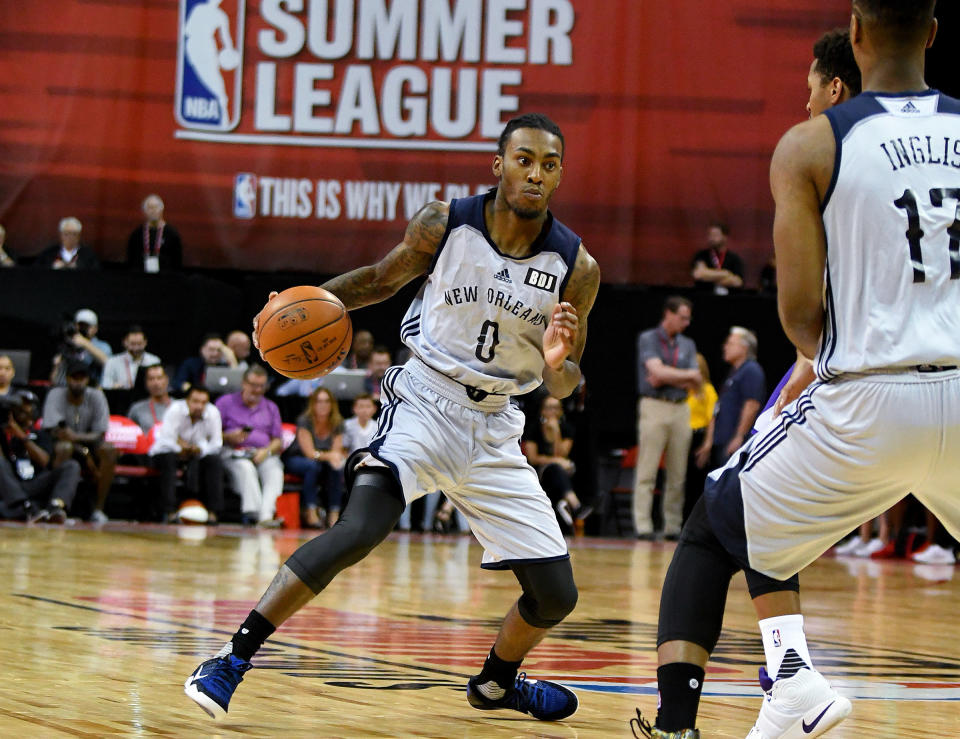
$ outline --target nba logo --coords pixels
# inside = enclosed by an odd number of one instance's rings
[[[175,113],[176,121],[186,128],[225,131],[235,128],[239,121],[242,72],[242,55],[244,35],[245,0],[180,0]]]
[[[234,186],[233,211],[235,217],[245,219],[251,219],[256,215],[257,192],[257,176],[250,173],[240,173],[235,176]]]
[[[774,646],[778,647],[782,646],[782,642],[781,635],[779,629],[774,629],[772,633],[772,641]]]

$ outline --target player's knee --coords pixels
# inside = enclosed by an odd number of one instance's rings
[[[558,624],[568,616],[574,609],[578,600],[578,590],[572,578],[565,581],[560,581],[552,588],[536,597],[529,593],[524,593],[518,601],[518,607],[521,617],[530,625],[539,628],[550,628]]]

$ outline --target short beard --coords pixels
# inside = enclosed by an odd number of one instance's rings
[[[541,216],[541,212],[539,210],[531,209],[523,209],[508,202],[508,205],[512,212],[519,218],[525,220],[534,220]]]

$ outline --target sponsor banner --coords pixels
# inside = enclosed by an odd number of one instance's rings
[[[105,259],[121,261],[143,197],[154,191],[165,199],[167,220],[182,234],[186,266],[300,270],[333,273],[372,262],[402,238],[405,223],[426,202],[481,193],[496,183],[490,170],[503,124],[518,113],[543,111],[559,123],[565,134],[564,180],[552,206],[556,215],[582,236],[609,282],[689,283],[689,260],[704,241],[707,223],[717,216],[731,224],[731,247],[745,256],[750,285],[769,256],[772,207],[767,180],[770,153],[782,132],[805,117],[806,79],[813,42],[823,31],[847,21],[849,7],[812,0],[777,0],[749,5],[732,3],[547,0],[174,0],[164,3],[100,3],[81,0],[49,0],[2,11],[6,82],[0,89],[0,121],[5,153],[0,166],[0,215],[11,250],[28,257],[56,239],[57,221],[68,214],[82,219],[84,240]]]

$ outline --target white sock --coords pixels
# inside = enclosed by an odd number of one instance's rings
[[[792,676],[802,666],[813,669],[803,628],[803,616],[798,614],[762,619],[758,623],[761,632],[769,677],[775,681],[783,668],[785,677]]]

